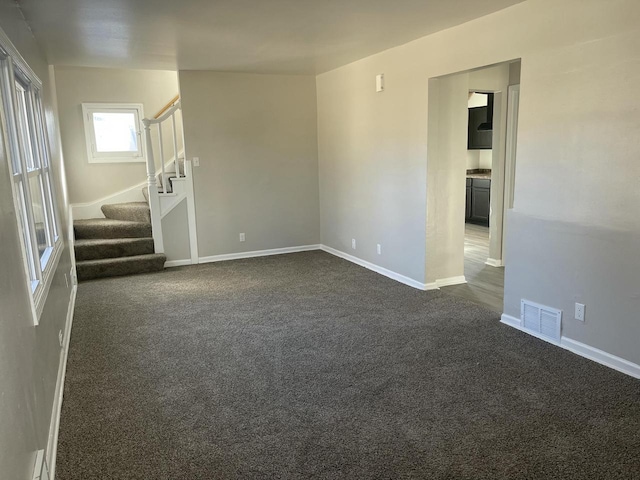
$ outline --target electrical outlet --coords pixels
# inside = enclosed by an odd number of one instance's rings
[[[377,254],[381,256],[382,250],[381,244],[377,244]]]
[[[200,165],[200,161],[199,157],[193,157],[192,162],[194,167],[199,167]]]
[[[59,343],[60,347],[63,347],[63,331],[61,330],[60,329],[58,335]]]
[[[575,319],[584,322],[585,320],[585,305],[580,303],[575,303]]]
[[[241,242],[245,242],[245,233],[240,233],[239,236],[239,241]]]
[[[352,239],[351,245],[352,249],[354,249],[355,251],[356,247],[356,240],[354,239]]]

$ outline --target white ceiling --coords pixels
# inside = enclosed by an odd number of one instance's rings
[[[318,74],[380,51],[488,14],[515,4],[524,0],[173,0],[20,0],[19,5],[36,38],[40,43],[50,63],[62,65],[165,69],[187,69],[276,73]]]

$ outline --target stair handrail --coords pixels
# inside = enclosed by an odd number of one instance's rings
[[[155,118],[151,119],[147,118],[143,119],[143,123],[147,122],[150,124],[157,124],[161,123],[173,115],[177,110],[181,109],[181,102],[182,101],[178,100],[169,108],[161,115]]]
[[[180,98],[180,94],[178,94],[171,100],[160,110],[158,112],[154,117],[154,119],[156,119],[162,115],[163,113],[176,104]]]

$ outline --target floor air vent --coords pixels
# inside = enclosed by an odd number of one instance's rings
[[[562,313],[560,310],[534,303],[527,300],[521,300],[521,320],[523,328],[536,334],[543,338],[548,339],[556,343],[560,343],[561,333],[561,319]]]

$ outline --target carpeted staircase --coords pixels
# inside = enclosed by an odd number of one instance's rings
[[[102,205],[101,209],[106,218],[99,218],[74,221],[76,268],[79,281],[107,277],[136,274],[163,270],[166,256],[154,252],[149,205],[145,202],[126,203]]]

